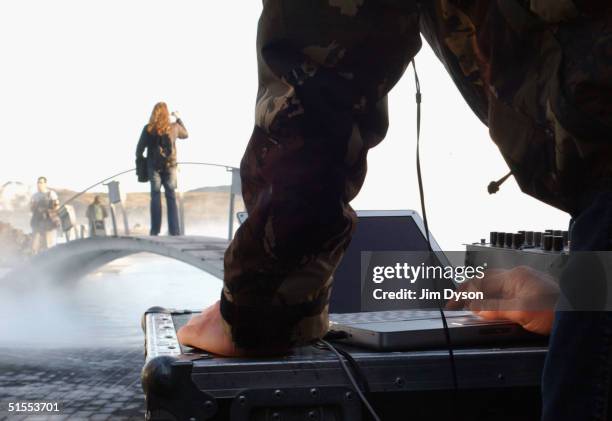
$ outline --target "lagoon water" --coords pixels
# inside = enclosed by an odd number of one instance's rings
[[[7,415],[8,402],[58,401],[62,407],[61,415],[52,419],[144,420],[144,399],[140,383],[140,371],[144,362],[144,336],[140,326],[140,319],[144,311],[152,306],[199,310],[213,303],[219,298],[222,282],[208,274],[182,263],[156,256],[141,254],[115,261],[98,272],[77,281],[55,285],[47,284],[24,288],[17,285],[0,285],[0,419]]]
[[[118,260],[108,265],[101,270],[82,279],[57,285],[41,285],[33,289],[13,291],[2,286],[3,292],[0,301],[0,317],[8,323],[0,325],[0,347],[15,347],[32,346],[48,348],[63,347],[122,347],[142,344],[143,336],[140,326],[140,319],[144,311],[153,306],[198,310],[213,303],[219,298],[222,284],[220,280],[200,270],[173,260],[145,254],[141,254]]]

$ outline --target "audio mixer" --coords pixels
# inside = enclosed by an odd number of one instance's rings
[[[497,268],[510,269],[522,265],[531,267],[538,270],[547,272],[561,259],[568,254],[571,241],[568,231],[547,229],[543,231],[524,231],[512,232],[494,231],[490,232],[489,239],[482,239],[478,243],[466,244],[466,264],[478,266],[486,263],[489,268]]]

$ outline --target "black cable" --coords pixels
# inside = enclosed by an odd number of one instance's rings
[[[420,139],[421,117],[421,109],[422,95],[417,71],[415,61],[411,60],[414,71],[416,91],[417,117],[416,125],[417,131],[417,148],[416,153],[417,175],[419,190],[421,207],[428,250],[431,257],[433,254],[433,249],[431,245],[431,238],[426,211],[425,200],[420,158]],[[353,369],[359,376],[365,390],[369,392],[369,387],[366,379],[361,372],[357,363],[346,351],[337,349],[326,340],[322,339],[319,341],[336,355],[343,369],[359,396],[365,406],[376,421],[380,421],[380,419],[361,390],[351,371],[344,360],[345,357]],[[438,307],[443,325],[446,345],[448,352],[451,368],[453,387],[455,393],[458,389],[458,384],[455,360],[450,335],[448,324],[440,301],[438,301]]]
[[[364,374],[359,365],[349,352],[341,348],[335,348],[347,361],[352,370],[355,375],[356,379],[360,385],[367,396],[371,393],[370,387],[367,378]],[[331,342],[338,340],[345,339],[347,336],[346,332],[342,331],[331,331],[325,335],[324,339]],[[314,346],[320,349],[327,349],[327,346],[325,344],[317,342]]]
[[[330,343],[323,339],[319,340],[331,351],[336,355],[340,363],[342,368],[349,379],[353,387],[358,394],[362,402],[366,407],[372,416],[375,421],[381,421],[380,418],[375,411],[362,391],[354,377],[351,371],[347,365],[341,353]]]
[[[335,348],[347,361],[351,367],[357,378],[357,380],[360,384],[366,396],[370,394],[371,392],[367,379],[363,373],[360,367],[356,361],[349,352],[345,350],[340,348]]]
[[[416,125],[417,133],[417,142],[416,157],[417,175],[422,213],[427,244],[430,255],[433,256],[433,249],[431,245],[431,238],[427,219],[423,184],[420,159],[421,104],[422,98],[420,83],[414,58],[412,64],[414,70],[416,91],[417,117]],[[443,325],[446,345],[448,351],[451,368],[453,387],[456,392],[458,389],[458,382],[454,354],[451,342],[449,328],[442,306],[438,300],[438,307]],[[439,289],[435,285],[436,290]]]

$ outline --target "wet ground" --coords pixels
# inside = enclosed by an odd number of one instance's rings
[[[144,362],[144,336],[140,326],[140,317],[147,308],[157,305],[168,307],[200,309],[214,302],[219,295],[221,281],[189,266],[166,259],[142,255],[118,261],[98,273],[71,284],[59,285],[46,285],[35,290],[23,290],[14,285],[3,285],[0,281],[0,420],[144,420],[144,399],[140,383],[140,372]],[[47,415],[8,412],[9,403],[55,402],[59,404],[59,415]]]
[[[140,380],[140,370],[143,360],[142,348],[114,349],[67,349],[45,350],[22,350],[0,348],[0,401],[2,405],[0,419],[19,420],[40,420],[44,419],[57,420],[144,420],[144,403]],[[8,413],[8,404],[12,402],[57,402],[59,406],[59,415],[29,415],[25,413]]]

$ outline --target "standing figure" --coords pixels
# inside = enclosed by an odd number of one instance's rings
[[[54,246],[56,242],[57,230],[60,224],[58,215],[59,207],[59,199],[56,192],[48,189],[46,177],[39,177],[37,181],[37,192],[32,196],[30,208],[32,213],[31,221],[32,235],[32,253],[36,254],[40,251]]]
[[[109,216],[105,206],[102,204],[100,196],[95,196],[94,200],[88,207],[86,212],[86,216],[89,222],[90,237],[97,236],[106,236],[105,219]]]
[[[177,165],[176,138],[183,139],[188,138],[188,133],[177,112],[169,113],[167,105],[162,101],[155,105],[148,124],[144,127],[137,146],[136,155],[137,159],[143,159],[144,149],[148,150],[146,157],[148,176],[151,187],[151,222],[150,235],[158,235],[161,228],[162,211],[161,202],[161,187],[164,186],[168,215],[168,230],[170,235],[180,235],[179,215],[176,200],[177,176],[176,169]],[[175,118],[176,122],[171,122],[171,116]]]

